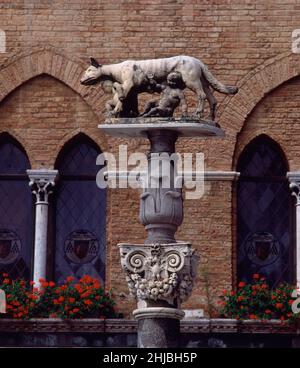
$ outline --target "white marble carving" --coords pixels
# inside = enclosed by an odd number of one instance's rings
[[[34,260],[33,279],[37,287],[40,284],[39,279],[46,279],[47,244],[48,222],[48,196],[52,193],[58,173],[58,170],[49,170],[42,169],[38,170],[26,170],[30,180],[29,184],[33,194],[36,196],[35,227]]]
[[[120,244],[121,261],[122,267],[126,273],[126,277],[131,295],[137,298],[138,301],[163,301],[169,303],[170,305],[179,307],[181,303],[187,300],[191,294],[196,272],[198,257],[189,243],[172,243],[170,244],[161,244],[139,245]]]

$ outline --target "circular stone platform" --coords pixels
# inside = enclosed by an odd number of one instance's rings
[[[147,138],[150,131],[166,130],[177,132],[179,137],[190,137],[194,138],[213,137],[223,137],[225,136],[224,132],[215,122],[190,118],[144,118],[110,118],[105,120],[104,124],[97,125],[105,133],[116,137],[133,138]]]

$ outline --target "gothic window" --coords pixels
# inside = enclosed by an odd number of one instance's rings
[[[244,150],[239,159],[237,170],[241,173],[237,186],[237,271],[239,280],[249,281],[254,273],[258,273],[266,277],[274,287],[281,281],[294,282],[294,271],[293,256],[294,248],[292,234],[292,202],[286,175],[288,168],[285,158],[279,146],[267,136],[263,135],[254,139]]]
[[[29,180],[25,170],[30,169],[30,164],[27,156],[22,147],[11,137],[7,134],[0,135],[0,273],[8,273],[10,277],[14,279],[19,278],[31,279],[32,252],[33,244],[33,205],[32,196],[29,185]]]
[[[56,212],[56,230],[55,261],[55,277],[58,282],[62,281],[68,276],[72,276],[78,278],[86,274],[90,275],[99,279],[104,283],[105,275],[106,220],[106,190],[97,188],[96,181],[96,175],[100,167],[96,165],[96,159],[100,152],[99,148],[89,139],[85,135],[80,135],[68,144],[59,156],[57,166],[60,178],[57,189]]]

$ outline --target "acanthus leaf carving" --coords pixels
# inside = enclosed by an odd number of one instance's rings
[[[126,279],[131,295],[139,300],[146,301],[155,301],[153,302],[163,301],[167,302],[171,305],[178,305],[187,300],[191,293],[196,273],[198,258],[189,243],[178,243],[174,244],[127,245],[120,244],[121,258],[121,264],[126,273]]]

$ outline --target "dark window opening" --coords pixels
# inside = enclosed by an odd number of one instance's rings
[[[68,276],[72,276],[78,279],[86,274],[99,279],[104,283],[105,279],[106,227],[106,190],[97,188],[96,181],[96,174],[102,168],[96,165],[96,158],[101,153],[98,147],[90,140],[83,135],[76,138],[69,144],[65,148],[59,158],[56,166],[59,171],[59,181],[56,193],[56,207],[55,211],[56,215],[55,250],[55,277],[56,281],[61,282]]]
[[[25,170],[30,169],[30,164],[27,156],[22,147],[11,137],[7,134],[3,134],[0,138],[0,274],[7,273],[12,279],[23,278],[29,280],[32,272],[33,242],[33,203],[31,191],[29,185],[29,180]]]
[[[237,184],[237,268],[238,280],[250,281],[254,273],[258,273],[267,278],[273,287],[284,281],[292,283],[295,277],[294,266],[294,240],[292,235],[293,223],[293,206],[286,175],[288,168],[285,158],[279,146],[268,137],[263,135],[256,138],[245,148],[240,157],[237,168],[240,173],[240,177]]]

